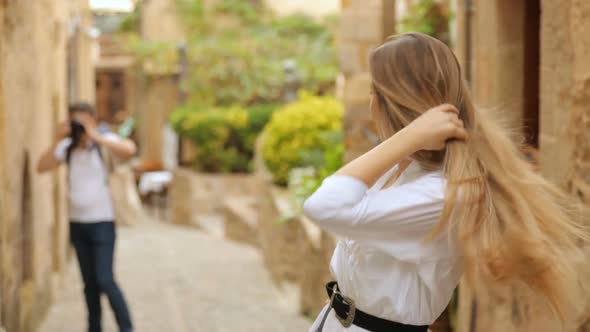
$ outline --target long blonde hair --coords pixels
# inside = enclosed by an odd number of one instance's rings
[[[589,239],[585,228],[575,221],[570,212],[567,196],[537,173],[521,153],[518,146],[497,121],[484,111],[476,110],[467,87],[462,78],[460,65],[450,48],[434,38],[418,33],[409,33],[395,36],[374,51],[371,58],[373,101],[373,113],[381,138],[389,137],[430,108],[445,103],[457,106],[470,138],[465,141],[450,141],[444,151],[421,151],[412,156],[425,169],[442,169],[447,181],[446,200],[440,221],[436,228],[435,233],[447,226],[455,227],[464,259],[465,273],[470,285],[484,285],[489,289],[500,287],[510,287],[516,283],[523,283],[536,293],[543,295],[551,306],[562,318],[567,304],[566,285],[574,273],[571,252],[577,249],[579,239]]]

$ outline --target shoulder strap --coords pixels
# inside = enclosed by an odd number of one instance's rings
[[[96,148],[99,155],[101,159],[105,164],[107,171],[108,175],[112,174],[114,171],[114,162],[112,156],[108,150],[104,147],[97,144],[96,143]]]
[[[72,141],[68,146],[66,150],[66,165],[68,165],[69,166],[72,154],[74,149],[77,144],[76,142]]]
[[[104,162],[107,169],[107,172],[109,175],[113,173],[114,169],[114,162],[112,157],[108,150],[102,146],[99,145],[95,143],[94,146],[98,153],[100,158]],[[66,153],[66,164],[69,166],[73,150],[75,146],[73,143],[67,148]]]

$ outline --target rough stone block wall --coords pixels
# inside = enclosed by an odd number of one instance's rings
[[[173,72],[154,72],[153,65],[146,65],[138,75],[138,95],[144,95],[144,100],[139,101],[137,110],[140,121],[140,127],[138,128],[140,145],[140,154],[143,161],[148,162],[161,162],[163,153],[162,138],[162,133],[169,114],[174,110],[177,105],[179,94],[177,81]],[[184,41],[185,36],[178,13],[175,0],[154,0],[141,2],[141,37],[147,41],[179,44]]]
[[[0,293],[0,326],[11,332],[34,331],[50,304],[55,283],[66,262],[67,238],[65,179],[63,171],[40,176],[35,173],[35,165],[42,153],[54,139],[56,123],[66,118],[67,91],[66,80],[68,6],[75,1],[40,0],[36,1],[0,1],[0,71],[1,75],[0,126],[0,171]]]
[[[573,144],[572,159],[572,171],[569,183],[571,191],[575,194],[588,206],[590,206],[590,88],[590,37],[588,36],[590,31],[590,22],[587,17],[590,17],[590,4],[586,1],[578,0],[572,2],[570,27],[574,61],[573,64],[573,85],[571,95],[572,100],[571,117],[570,125]]]
[[[576,60],[574,52],[575,43],[584,38],[583,35],[573,35],[571,16],[573,10],[572,1],[543,0],[542,5],[542,13],[552,13],[548,16],[542,15],[541,34],[541,64],[540,119],[540,165],[543,174],[562,187],[566,187],[568,180],[572,175],[573,136],[571,134],[571,113],[573,104],[572,95],[574,84],[575,71],[574,64]]]
[[[75,1],[67,1],[68,18],[73,22],[79,22],[77,30],[69,44],[70,52],[69,67],[70,65],[70,78],[71,83],[69,88],[68,95],[69,101],[83,101],[91,103],[95,102],[95,94],[96,89],[95,82],[95,70],[92,57],[92,49],[95,42],[93,37],[89,33],[87,28],[93,25],[93,16],[90,10],[90,1],[73,0]]]
[[[541,0],[541,13],[540,111],[539,160],[541,172],[550,180],[581,198],[586,204],[590,204],[590,114],[588,106],[590,102],[590,25],[588,19],[590,12],[590,2],[581,0]],[[474,93],[476,102],[487,102],[510,101],[509,97],[520,93],[522,67],[527,59],[518,53],[518,34],[508,27],[517,23],[522,7],[522,1],[491,1],[481,0],[475,2],[473,37],[475,41],[472,63],[474,67]],[[459,321],[460,331],[562,331],[559,321],[540,304],[525,309],[519,302],[525,295],[521,289],[516,289],[487,298],[478,297],[475,313],[471,311],[471,294],[462,294]],[[588,321],[588,311],[590,295],[587,290],[588,270],[587,258],[580,257],[580,286],[575,284],[575,310],[565,324],[563,331],[581,331],[580,325]],[[508,48],[504,52],[498,48],[503,44]],[[507,87],[512,87],[514,92],[507,91]],[[518,121],[516,114],[512,120]],[[490,50],[494,46],[498,50]]]
[[[546,16],[542,21],[542,70],[541,93],[541,165],[543,174],[578,196],[585,204],[590,204],[590,108],[590,39],[590,23],[587,18],[590,13],[590,2],[577,0],[561,1],[543,0],[543,12],[551,12],[552,16]]]
[[[178,92],[177,83],[172,75],[167,75],[163,76],[149,76],[146,80],[143,92],[144,98],[142,107],[138,110],[141,121],[138,129],[140,142],[140,154],[143,161],[152,162],[161,162],[163,154],[163,129],[169,115],[176,108],[178,97]]]
[[[525,8],[524,1],[498,0],[474,0],[475,18],[472,23],[473,35],[472,82],[472,89],[474,100],[478,106],[489,108],[496,108],[503,112],[509,123],[519,129],[522,124],[522,112],[524,85],[524,72],[523,68],[524,60],[524,27],[523,20]]]
[[[382,43],[390,35],[394,34],[395,10],[395,0],[343,0],[339,46],[340,50],[340,64],[343,75],[343,100],[345,105],[344,128],[344,134],[346,150],[345,159],[350,160],[371,148],[376,142],[371,120],[369,109],[370,81],[369,68],[369,59],[371,51]]]

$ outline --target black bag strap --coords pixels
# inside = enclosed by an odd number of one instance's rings
[[[114,162],[111,154],[105,147],[101,146],[94,142],[92,149],[96,149],[97,152],[101,160],[106,167],[107,173],[107,177],[111,175],[114,171]],[[76,146],[76,142],[72,141],[68,147],[66,151],[66,162],[69,171],[69,168],[72,154]]]
[[[98,153],[101,159],[105,165],[107,170],[107,175],[111,175],[114,171],[115,166],[114,161],[112,155],[108,150],[108,149],[103,146],[99,146],[98,144],[95,144]]]

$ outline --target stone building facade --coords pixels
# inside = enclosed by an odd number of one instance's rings
[[[385,41],[385,39],[395,31],[395,0],[342,0],[341,27],[339,39],[341,75],[339,82],[339,94],[343,100],[345,107],[344,125],[346,150],[344,159],[351,160],[371,148],[377,141],[371,122],[369,109],[370,83],[370,77],[368,65],[368,61],[371,51]]]
[[[471,83],[475,102],[481,106],[498,108],[515,128],[522,128],[529,144],[537,148],[540,169],[543,175],[570,192],[588,206],[590,198],[590,110],[587,106],[590,101],[590,33],[590,24],[587,19],[590,14],[590,4],[586,1],[562,0],[457,0],[457,28],[456,51],[465,69],[466,77]],[[516,290],[510,294],[500,294],[492,299],[488,298],[474,299],[463,291],[461,299],[460,331],[554,331],[559,329],[558,321],[542,314],[541,308],[521,308],[518,303],[519,292]],[[588,295],[581,289],[575,303],[580,311],[578,318],[567,322],[566,331],[578,331],[587,319]],[[524,326],[525,321],[532,323]]]
[[[169,140],[164,131],[168,117],[178,103],[180,97],[177,70],[168,70],[164,72],[146,63],[138,74],[138,91],[144,98],[138,102],[138,116],[140,123],[138,130],[141,160],[146,164],[157,165],[163,165],[166,158],[169,154],[176,154],[176,151],[166,151],[172,146],[163,144]],[[175,1],[171,0],[152,0],[140,3],[140,34],[142,39],[149,42],[159,42],[176,44],[180,47],[184,41],[184,35]]]
[[[92,98],[93,81],[87,77],[93,71],[88,56],[90,43],[85,32],[89,23],[83,18],[88,9],[87,0],[65,1],[41,0],[37,1],[0,1],[0,328],[11,332],[34,331],[51,302],[53,292],[67,261],[67,224],[66,220],[65,179],[63,171],[41,176],[36,174],[35,165],[43,150],[54,139],[56,124],[66,118],[66,107],[70,98]],[[72,62],[76,62],[77,71],[67,71]],[[68,81],[76,83],[68,91]]]
[[[97,42],[98,50],[94,70],[95,80],[96,108],[98,117],[103,121],[115,126],[119,125],[130,116],[134,116],[137,109],[137,92],[134,69],[135,60],[126,44],[125,34],[118,31],[121,23],[129,13],[125,11],[110,9],[94,9],[93,11],[95,28],[101,32]]]
[[[590,2],[581,0],[451,0],[450,4],[454,11],[454,47],[471,87],[476,104],[481,107],[497,109],[513,127],[522,130],[527,143],[536,151],[540,170],[545,176],[576,196],[588,206],[590,202],[590,75],[590,20]],[[377,142],[372,134],[368,102],[370,76],[367,72],[367,60],[370,50],[394,32],[393,10],[396,0],[366,1],[342,0],[341,59],[343,77],[340,91],[346,106],[345,127],[346,159],[351,160],[371,147]],[[516,289],[509,294],[498,294],[493,298],[474,298],[465,291],[460,291],[458,332],[512,331],[559,331],[558,322],[539,308],[522,308],[517,301],[521,293]],[[567,322],[566,331],[578,331],[587,320],[588,295],[580,289],[577,304],[580,313],[576,319]]]

